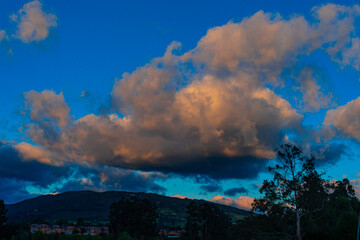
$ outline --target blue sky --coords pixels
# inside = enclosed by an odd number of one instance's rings
[[[211,199],[217,195],[224,196],[219,201],[238,206],[246,206],[248,199],[236,199],[241,196],[259,197],[258,186],[267,175],[264,169],[273,157],[272,149],[288,139],[304,145],[306,150],[318,157],[320,168],[327,171],[329,178],[341,178],[344,174],[356,184],[360,165],[358,161],[358,144],[360,132],[359,73],[359,8],[354,1],[220,1],[183,1],[179,2],[153,1],[109,1],[105,3],[91,0],[86,2],[40,1],[7,1],[0,10],[0,67],[2,83],[0,98],[0,140],[2,144],[0,155],[0,186],[0,197],[10,203],[40,194],[87,189],[100,191],[117,190],[158,192],[171,196],[178,194],[198,198]],[[226,190],[238,188],[233,195],[225,195]]]

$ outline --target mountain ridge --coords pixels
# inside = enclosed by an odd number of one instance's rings
[[[40,219],[51,222],[58,220],[76,221],[76,219],[80,217],[86,221],[93,222],[107,222],[109,209],[111,203],[118,201],[122,198],[129,198],[132,196],[142,199],[147,199],[157,206],[159,218],[158,223],[159,227],[176,226],[184,226],[186,221],[186,207],[194,199],[183,199],[165,196],[153,193],[117,191],[96,192],[92,191],[71,191],[53,195],[42,195],[13,204],[6,205],[8,212],[8,220],[18,222],[22,221],[27,222],[33,222]],[[248,211],[229,206],[213,203],[230,216],[234,221],[250,214]],[[206,201],[196,199],[193,201]]]

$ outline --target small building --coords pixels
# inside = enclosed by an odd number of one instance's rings
[[[170,238],[179,238],[181,236],[181,232],[179,231],[171,231],[167,233],[167,237]]]
[[[78,230],[78,234],[77,235],[88,235],[92,236],[97,235],[103,235],[101,234],[109,235],[109,231],[108,227],[104,227],[86,226],[80,228],[84,229],[86,231],[82,234],[80,229],[74,226],[68,225],[70,226],[65,226],[53,225],[51,226],[47,224],[32,224],[31,223],[30,228],[31,233],[35,233],[38,231],[40,231],[47,234],[54,233],[60,234],[73,235],[74,230],[76,229]]]

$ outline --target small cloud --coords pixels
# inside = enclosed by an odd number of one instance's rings
[[[57,17],[53,14],[49,13],[45,13],[42,9],[42,4],[37,0],[32,1],[26,4],[19,10],[17,14],[12,14],[10,17],[11,20],[17,23],[17,30],[13,37],[20,39],[22,42],[27,43],[35,41],[38,42],[47,38],[51,27],[57,27],[57,21],[56,23]]]
[[[192,199],[194,198],[190,198],[184,195],[177,194],[171,197],[175,198],[186,199]]]
[[[86,97],[90,95],[89,91],[85,89],[85,90],[82,91],[80,95],[80,97]]]
[[[60,193],[58,192],[52,192],[50,193],[46,194],[48,195],[58,195]]]
[[[246,193],[248,193],[248,190],[246,188],[242,187],[237,187],[239,188],[233,188],[229,189],[224,192],[225,195],[233,197],[234,196],[237,194]]]
[[[253,186],[255,189],[259,189],[264,185],[262,184],[253,184]]]
[[[82,185],[90,185],[90,186],[94,185],[93,181],[91,179],[83,178],[81,179],[79,179],[78,182]]]
[[[250,210],[251,208],[251,204],[253,203],[254,199],[254,198],[247,196],[242,196],[236,199],[219,195],[216,196],[209,200],[211,202],[217,203],[234,207],[241,209]]]
[[[205,195],[209,192],[211,193],[216,192],[221,192],[223,189],[219,184],[215,183],[211,184],[209,184],[200,186],[200,188],[205,192],[199,193]]]
[[[0,42],[2,42],[4,40],[8,40],[9,39],[7,34],[5,30],[0,30]]]

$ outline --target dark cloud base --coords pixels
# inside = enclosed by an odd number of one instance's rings
[[[60,167],[43,164],[36,161],[24,161],[19,155],[19,154],[15,148],[3,144],[0,148],[0,178],[16,179],[22,181],[32,182],[39,186],[45,186],[59,179],[60,177],[69,175],[71,170],[67,167]]]
[[[224,190],[224,194],[228,196],[233,197],[238,194],[248,193],[248,190],[246,188],[242,187],[237,187],[239,188],[232,188],[225,191]]]
[[[185,176],[194,176],[203,175],[216,180],[225,179],[253,179],[257,177],[259,173],[265,171],[268,160],[251,157],[235,157],[217,156],[201,157],[174,156],[165,158],[159,160],[157,164],[150,164],[146,162],[138,163],[135,165],[123,163],[120,163],[119,166],[124,168],[147,171],[159,171],[168,174],[173,173]]]
[[[63,166],[53,166],[33,161],[24,161],[20,156],[17,150],[8,145],[0,144],[0,199],[3,199],[7,204],[37,196],[41,193],[29,193],[28,187],[35,189],[49,189],[55,192],[59,192],[85,190],[104,191],[109,190],[117,190],[139,192],[152,192],[165,194],[167,189],[156,183],[157,174],[142,174],[138,172],[119,168],[114,168],[100,165],[92,166],[82,166],[75,164]],[[106,179],[101,177],[106,175]]]

